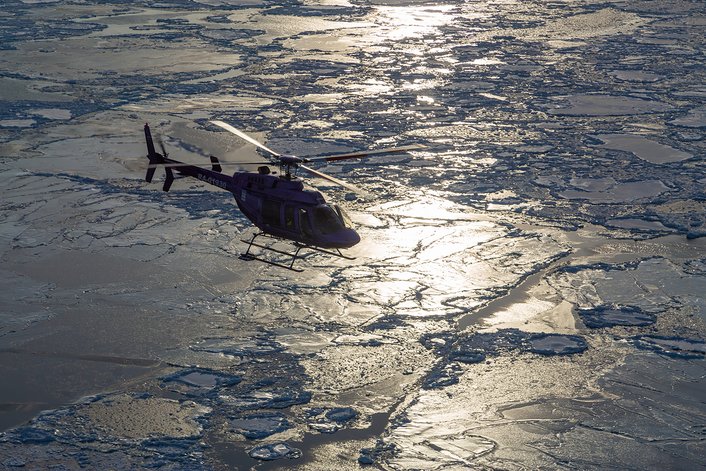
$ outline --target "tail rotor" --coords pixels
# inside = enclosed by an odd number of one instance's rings
[[[148,153],[147,156],[149,160],[150,164],[148,167],[145,178],[146,182],[151,182],[153,178],[156,168],[155,166],[158,164],[164,163],[164,158],[161,154],[157,153],[155,149],[153,140],[150,129],[148,124],[145,124],[144,129],[145,136]]]
[[[162,139],[158,137],[158,143],[163,153],[161,154],[156,151],[150,129],[148,124],[145,124],[144,129],[149,161],[150,165],[148,167],[145,178],[146,182],[151,182],[153,178],[157,165],[164,165],[166,176],[162,191],[169,191],[170,188],[174,180],[174,175],[172,169],[165,165],[165,160],[168,156]]]

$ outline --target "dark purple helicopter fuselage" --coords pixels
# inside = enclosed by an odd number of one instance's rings
[[[350,227],[350,221],[342,210],[336,205],[328,205],[319,191],[304,189],[303,183],[299,180],[271,174],[268,167],[261,167],[258,173],[246,172],[236,172],[231,176],[222,174],[220,164],[213,156],[211,170],[173,160],[155,151],[149,128],[145,124],[145,133],[150,164],[145,180],[151,182],[156,167],[163,165],[166,173],[166,179],[162,190],[168,191],[174,179],[173,171],[185,176],[189,176],[231,192],[234,196],[240,210],[249,220],[263,232],[272,236],[290,240],[306,245],[330,249],[341,249],[350,248],[360,242],[360,237],[355,230]]]
[[[325,248],[349,248],[360,242],[360,236],[350,227],[350,223],[344,212],[337,205],[328,205],[319,191],[305,190],[301,180],[293,180],[270,174],[256,174],[245,172],[238,172],[233,175],[232,179],[235,191],[231,190],[240,209],[260,230],[271,235]]]

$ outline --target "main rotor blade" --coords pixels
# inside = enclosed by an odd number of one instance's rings
[[[301,164],[299,164],[298,167],[312,174],[321,178],[332,182],[349,190],[362,195],[367,195],[367,192],[355,186],[336,178]]]
[[[167,163],[149,164],[146,168],[163,168],[161,167],[171,168],[188,166],[205,167],[208,165],[203,163],[195,164],[183,162],[181,163]],[[259,162],[222,162],[218,161],[219,165],[224,166],[232,166],[255,165],[266,165],[266,163],[261,161]]]
[[[222,121],[217,120],[213,120],[209,122],[224,129],[234,134],[244,140],[264,150],[272,155],[276,157],[280,157],[280,154],[270,149],[255,139],[241,131],[235,128],[229,124]]]
[[[305,161],[333,161],[365,157],[373,155],[399,153],[426,148],[426,146],[418,144],[406,146],[380,149],[342,154],[326,156],[321,156],[306,158]]]

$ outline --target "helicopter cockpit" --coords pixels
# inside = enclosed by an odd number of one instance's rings
[[[314,208],[313,214],[314,224],[322,234],[328,234],[340,231],[340,230],[350,226],[350,219],[344,216],[344,212],[336,205],[331,206],[325,205],[321,205]]]
[[[300,208],[299,219],[301,234],[307,239],[314,241],[316,245],[323,247],[334,247],[347,248],[356,244],[360,241],[360,237],[352,227],[352,222],[346,213],[338,205],[320,204],[316,206],[307,208]]]

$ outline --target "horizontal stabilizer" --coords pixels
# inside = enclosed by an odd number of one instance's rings
[[[146,182],[150,183],[152,180],[156,169],[154,168],[148,168],[145,179],[146,181]]]
[[[173,172],[171,168],[166,167],[165,169],[166,175],[165,181],[163,187],[163,191],[168,192],[174,180],[174,177]]]

